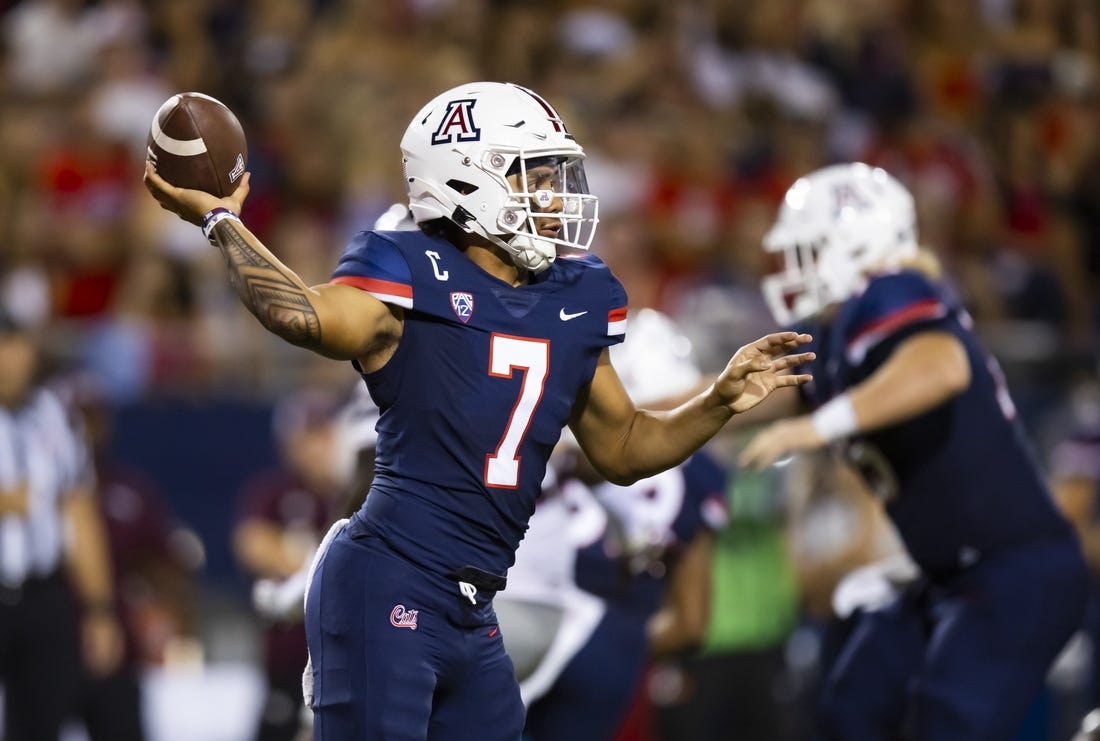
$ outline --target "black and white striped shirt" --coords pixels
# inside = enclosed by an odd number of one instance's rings
[[[62,514],[62,502],[75,488],[94,484],[94,473],[82,426],[76,422],[55,393],[44,387],[34,390],[25,404],[13,409],[0,407],[0,496],[20,496],[25,489],[28,504],[26,514],[0,514],[0,584],[16,588],[28,578],[48,576],[59,568],[68,537]]]

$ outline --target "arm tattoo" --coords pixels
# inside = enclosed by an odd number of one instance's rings
[[[251,245],[232,220],[223,220],[215,229],[218,243],[227,261],[231,282],[242,301],[266,328],[293,344],[311,347],[319,344],[321,337],[320,322],[303,286],[291,277],[293,273],[274,258]]]

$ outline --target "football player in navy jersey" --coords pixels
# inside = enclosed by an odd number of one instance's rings
[[[798,180],[787,193],[775,225],[765,238],[765,250],[782,258],[782,270],[763,279],[763,290],[779,323],[813,327],[814,381],[802,389],[814,413],[779,421],[762,431],[741,454],[744,465],[763,468],[793,452],[832,445],[863,473],[871,491],[880,497],[921,575],[887,607],[865,613],[832,669],[822,700],[822,730],[826,738],[865,741],[898,738],[940,741],[955,739],[1011,739],[1041,688],[1049,665],[1082,621],[1087,575],[1076,536],[1058,512],[1022,432],[998,366],[976,341],[968,315],[920,265],[913,198],[900,183],[881,169],[857,163],[830,166]]]
[[[715,434],[733,415],[751,408],[777,388],[804,384],[810,376],[787,372],[812,356],[798,351],[811,337],[793,332],[772,333],[740,349],[709,388],[673,411],[651,412],[636,408],[610,365],[607,348],[623,339],[627,296],[600,260],[586,253],[596,227],[596,198],[586,191],[582,150],[549,102],[513,83],[467,83],[436,96],[411,121],[401,143],[409,205],[420,231],[364,232],[353,238],[329,283],[310,288],[246,229],[237,215],[248,193],[247,177],[228,199],[171,186],[147,163],[145,185],[163,207],[198,225],[226,257],[233,285],[263,326],[289,342],[356,365],[380,409],[374,481],[363,507],[330,542],[307,591],[306,627],[313,664],[315,737],[325,739],[465,739],[514,741],[520,736],[524,713],[511,663],[503,647],[490,599],[500,589],[537,497],[548,458],[566,423],[602,476],[626,484],[679,464]]]

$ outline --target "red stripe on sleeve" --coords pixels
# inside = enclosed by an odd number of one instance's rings
[[[368,292],[403,298],[412,299],[413,295],[412,285],[357,276],[339,276],[332,279],[331,283],[348,285]]]
[[[915,302],[867,324],[848,342],[849,346],[854,345],[873,335],[883,336],[899,328],[916,321],[944,316],[947,308],[937,298],[930,298]]]

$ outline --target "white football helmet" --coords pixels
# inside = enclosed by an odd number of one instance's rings
[[[915,209],[912,195],[901,183],[882,169],[861,163],[847,163],[825,167],[797,180],[787,192],[775,223],[763,240],[764,251],[781,256],[780,268],[762,279],[763,294],[777,322],[783,325],[817,314],[829,305],[846,299],[862,290],[870,273],[897,271],[904,261],[916,255],[918,246]]]
[[[537,94],[513,83],[473,82],[448,90],[429,102],[409,124],[401,143],[409,205],[416,223],[443,217],[452,221],[468,233],[478,234],[507,251],[517,266],[537,272],[546,269],[555,258],[558,247],[588,249],[594,235],[597,218],[597,198],[589,194],[583,167],[584,153],[553,108]],[[553,235],[538,232],[535,219],[557,218],[561,228]],[[521,189],[512,189],[507,177],[518,173]]]
[[[629,330],[624,341],[610,348],[611,362],[635,404],[644,405],[665,400],[686,393],[700,383],[702,375],[694,360],[692,342],[667,315],[653,309],[645,308],[631,314],[628,320]]]

